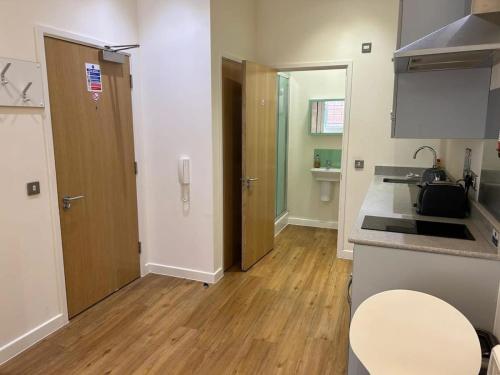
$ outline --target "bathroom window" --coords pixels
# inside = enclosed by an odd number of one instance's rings
[[[345,104],[345,100],[338,100],[336,101],[329,101],[325,102],[325,113],[323,127],[323,133],[342,133],[343,131],[344,124]]]
[[[342,134],[343,132],[345,117],[345,100],[341,99],[330,99],[326,100],[312,100],[310,105],[311,123],[311,134]]]

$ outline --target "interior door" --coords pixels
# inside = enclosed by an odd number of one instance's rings
[[[247,270],[266,254],[273,249],[274,243],[276,149],[277,81],[277,70],[252,62],[244,61],[243,66],[243,143],[242,147],[243,171],[242,234],[242,269]]]
[[[128,60],[123,64],[101,61],[99,49],[47,37],[45,41],[57,179],[68,309],[71,318],[140,276],[138,241],[137,197],[135,176],[130,71]],[[102,76],[102,93],[88,92],[86,63],[100,65]]]

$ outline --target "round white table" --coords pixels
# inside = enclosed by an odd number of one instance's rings
[[[374,295],[363,302],[356,311],[352,320],[350,330],[350,344],[353,351],[371,375],[413,375],[431,374],[475,375],[479,373],[481,362],[481,352],[479,340],[473,326],[456,308],[433,296],[418,292],[405,290],[393,290]]]

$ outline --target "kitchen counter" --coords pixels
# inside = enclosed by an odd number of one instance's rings
[[[414,204],[417,200],[419,189],[415,184],[387,183],[382,180],[386,178],[406,176],[407,171],[415,171],[415,169],[391,167],[377,167],[375,175],[364,202],[357,220],[349,238],[349,242],[361,245],[444,254],[466,257],[500,260],[500,255],[498,251],[490,242],[487,236],[488,231],[482,228],[481,221],[473,217],[480,214],[475,210],[472,218],[456,219],[418,215]],[[427,220],[428,221],[465,224],[474,237],[475,241],[428,236],[367,230],[361,228],[365,215],[397,218]]]

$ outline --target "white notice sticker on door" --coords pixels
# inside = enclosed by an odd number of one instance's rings
[[[88,63],[86,63],[85,66],[86,68],[87,86],[89,92],[102,92],[102,79],[100,65]]]

